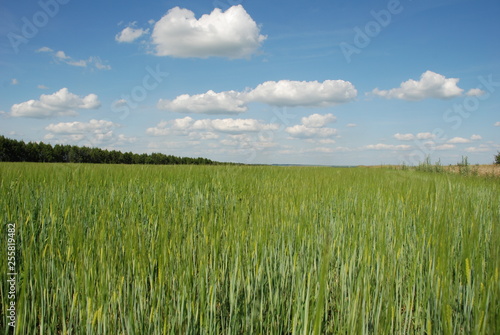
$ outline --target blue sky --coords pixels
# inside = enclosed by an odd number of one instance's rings
[[[427,156],[446,164],[455,164],[467,155],[472,163],[489,164],[500,147],[500,2],[487,0],[297,1],[224,0],[208,1],[142,1],[11,0],[0,2],[0,134],[17,139],[90,146],[140,153],[152,152],[246,163],[343,165],[416,164]]]

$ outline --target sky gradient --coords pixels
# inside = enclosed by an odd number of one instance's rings
[[[60,143],[142,153],[161,153],[243,163],[336,165],[416,164],[428,157],[443,164],[456,164],[466,155],[471,163],[490,164],[500,144],[500,2],[491,0],[473,0],[305,1],[218,0],[214,1],[135,1],[20,0],[0,2],[0,134],[11,138],[55,144]]]

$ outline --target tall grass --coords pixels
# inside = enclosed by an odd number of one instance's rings
[[[494,334],[500,332],[500,181],[455,175],[361,168],[342,169],[326,168],[218,166],[133,166],[0,163],[0,218],[3,223],[16,222],[18,254],[17,334],[388,334],[392,333],[447,334]],[[0,298],[3,312],[7,305],[6,265],[2,265]],[[7,319],[2,312],[0,332],[7,331]],[[7,235],[4,223],[1,228],[2,240]],[[3,247],[0,258],[7,259]]]

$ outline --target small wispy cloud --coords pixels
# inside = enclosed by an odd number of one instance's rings
[[[63,51],[62,50],[56,51],[48,47],[43,47],[36,50],[37,53],[47,53],[51,54],[54,59],[57,63],[63,63],[72,66],[79,67],[83,67],[85,68],[90,67],[94,68],[98,70],[110,70],[111,66],[102,61],[100,57],[95,56],[91,56],[87,59],[80,59],[80,60],[72,58]]]

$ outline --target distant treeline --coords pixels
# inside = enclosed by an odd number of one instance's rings
[[[154,164],[158,165],[179,164],[211,165],[224,164],[204,158],[179,157],[160,153],[144,154],[137,154],[130,152],[123,153],[115,150],[110,151],[96,148],[83,147],[57,144],[53,146],[50,144],[32,142],[26,143],[22,141],[15,140],[0,136],[0,161],[9,162],[52,162],[75,163],[94,163],[117,164]]]

